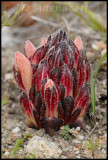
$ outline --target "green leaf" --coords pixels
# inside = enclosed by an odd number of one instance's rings
[[[21,143],[25,140],[23,139],[17,139],[14,147],[13,147],[11,152],[10,153],[11,157],[12,156],[15,154],[16,154],[17,151],[21,149],[20,147]]]
[[[21,3],[18,9],[14,14],[13,16],[8,16],[7,18],[7,12],[5,11],[2,12],[2,24],[1,22],[2,27],[5,26],[12,26],[15,21],[15,20],[17,17],[22,11],[25,7],[23,4],[24,3]]]
[[[9,98],[6,97],[2,99],[2,103],[1,106],[5,105],[7,103],[7,99]]]
[[[99,62],[95,73],[95,78],[103,62],[106,58],[107,57],[107,53],[105,53],[102,58],[101,58]]]
[[[95,84],[93,78],[93,70],[91,70],[91,77],[90,81],[91,89],[91,98],[92,110],[94,116],[95,113]]]

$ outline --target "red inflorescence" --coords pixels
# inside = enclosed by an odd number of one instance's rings
[[[50,35],[47,39],[43,38],[41,43],[41,47],[36,49],[32,43],[27,40],[24,51],[24,55],[18,51],[15,53],[15,57],[13,66],[13,70],[15,78],[22,90],[20,101],[20,103],[25,114],[27,119],[27,124],[32,127],[41,128],[45,128],[46,132],[52,135],[52,132],[59,130],[62,125],[69,125],[72,127],[82,126],[83,119],[86,112],[88,102],[89,98],[89,89],[90,71],[90,67],[88,62],[86,58],[84,58],[83,51],[83,46],[80,36],[77,37],[74,42],[68,38],[66,32],[61,30],[53,39]]]

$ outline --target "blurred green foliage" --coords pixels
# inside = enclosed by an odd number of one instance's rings
[[[8,13],[6,11],[2,11],[2,16],[1,27],[6,26],[12,26],[14,24],[15,20],[20,14],[23,10],[24,8],[24,7],[23,3],[21,3],[18,9],[14,14],[15,15],[8,16]]]

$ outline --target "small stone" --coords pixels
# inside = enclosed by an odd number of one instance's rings
[[[7,151],[3,154],[6,156],[10,155],[9,154],[9,152]]]
[[[18,127],[17,127],[13,129],[12,132],[12,133],[16,133],[21,131],[22,130]]]
[[[79,130],[82,128],[78,127],[76,129],[77,131],[81,131]]]
[[[94,44],[92,44],[92,48],[96,50],[98,50],[98,47]]]
[[[105,139],[107,136],[106,132],[104,135]]]
[[[16,108],[16,104],[14,102],[11,107],[13,108],[11,109],[15,109]]]
[[[78,135],[78,139],[81,140],[85,139],[84,138],[84,136],[82,135]]]
[[[67,157],[63,155],[62,156],[61,158],[66,159],[67,159]]]
[[[79,154],[78,156],[75,157],[77,158],[81,159],[80,158]]]
[[[5,80],[10,80],[14,78],[13,73],[9,73],[5,74]]]

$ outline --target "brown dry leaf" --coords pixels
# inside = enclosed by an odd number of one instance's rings
[[[81,144],[77,144],[78,149],[80,150],[82,147],[82,145]]]

